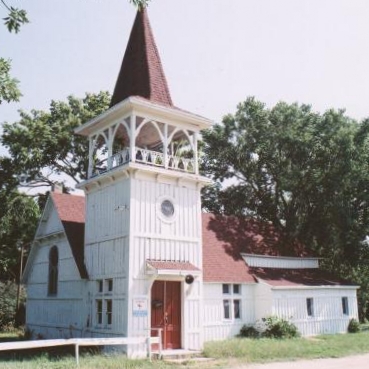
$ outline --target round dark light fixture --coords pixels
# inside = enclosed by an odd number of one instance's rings
[[[161,204],[161,211],[163,215],[169,218],[173,216],[174,214],[174,207],[173,203],[169,200],[165,199]]]
[[[193,275],[189,275],[191,274],[185,276],[185,282],[188,284],[192,284],[194,282],[194,278]]]

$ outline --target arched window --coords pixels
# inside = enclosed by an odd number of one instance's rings
[[[55,245],[50,249],[49,256],[49,264],[48,285],[48,295],[56,295],[57,293],[58,279],[58,264],[59,258],[58,253],[58,249]]]

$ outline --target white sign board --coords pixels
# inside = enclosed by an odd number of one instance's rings
[[[133,316],[138,317],[146,317],[148,314],[148,303],[147,298],[134,298],[133,301]]]

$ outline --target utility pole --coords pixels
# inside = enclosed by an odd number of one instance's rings
[[[23,242],[21,243],[20,244],[20,263],[19,274],[17,290],[16,307],[16,311],[17,313],[19,308],[20,302],[20,292],[21,282],[23,270],[23,264],[24,250],[24,246]],[[19,250],[19,245],[18,248]]]

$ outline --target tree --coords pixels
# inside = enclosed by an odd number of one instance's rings
[[[11,61],[0,57],[0,105],[3,101],[10,102],[15,101],[19,101],[21,94],[18,85],[19,81],[17,79],[10,77]],[[7,17],[3,18],[5,25],[10,33],[12,32],[17,33],[20,31],[20,27],[25,24],[29,22],[26,11],[22,9],[15,8],[8,5],[4,0],[0,0],[1,2],[0,4],[5,8],[8,13]]]
[[[19,81],[17,79],[10,77],[10,71],[11,65],[9,60],[5,60],[4,58],[0,58],[0,104],[6,101],[6,102],[19,101],[21,94],[18,85]]]
[[[249,98],[239,105],[236,114],[224,117],[223,123],[204,133],[205,146],[203,168],[216,181],[214,186],[204,191],[204,205],[209,211],[255,217],[273,224],[284,236],[283,243],[292,245],[297,240],[315,253],[326,258],[325,265],[326,269],[351,271],[345,277],[351,277],[359,282],[358,274],[368,274],[368,246],[365,241],[369,231],[369,194],[368,190],[369,168],[369,119],[359,123],[345,115],[343,111],[328,110],[323,114],[314,113],[309,105],[279,103],[270,110],[253,98]]]
[[[22,246],[29,245],[33,239],[40,213],[38,205],[32,197],[20,193],[15,190],[10,193],[0,192],[0,200],[2,204],[0,215],[0,280],[15,280],[19,274],[20,251],[16,248]]]
[[[68,97],[67,102],[51,101],[49,112],[33,110],[29,113],[20,111],[21,120],[11,124],[4,124],[1,142],[9,150],[10,158],[6,168],[8,173],[10,169],[15,176],[26,179],[24,186],[31,187],[43,187],[52,185],[55,181],[53,174],[63,174],[77,184],[82,180],[87,178],[88,158],[88,141],[83,137],[74,135],[74,129],[108,109],[111,98],[109,92],[101,92],[97,94],[88,94],[82,99],[71,96]]]

